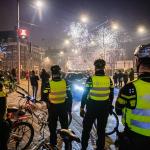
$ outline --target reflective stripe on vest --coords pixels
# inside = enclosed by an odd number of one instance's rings
[[[149,129],[150,131],[150,123],[140,122],[135,120],[131,120],[131,124],[139,128],[145,129]]]
[[[51,103],[57,104],[64,103],[65,102],[66,94],[67,87],[66,86],[66,81],[64,80],[59,81],[55,82],[57,81],[50,81],[50,90],[49,99]]]
[[[132,112],[132,114],[143,116],[150,116],[150,108],[149,110],[141,109],[133,109]]]
[[[110,89],[110,78],[107,76],[93,76],[92,79],[92,89],[91,87],[90,92],[89,96],[90,94],[90,99],[97,101],[102,101],[107,100],[109,99]]]
[[[6,93],[4,91],[0,91],[0,97],[6,97]]]
[[[149,99],[150,93],[150,83],[146,82],[143,81],[139,79],[139,80],[133,82],[134,85],[136,89],[137,95],[137,101],[136,108],[134,109],[127,109],[126,114],[126,122],[131,130],[137,133],[145,136],[149,136],[150,138],[150,97]]]

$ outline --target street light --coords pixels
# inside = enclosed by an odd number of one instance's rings
[[[18,56],[18,83],[20,83],[20,42],[18,34],[17,35],[17,42]],[[20,13],[19,0],[17,0],[17,30],[19,30],[20,26]]]
[[[36,4],[37,8],[41,9],[43,6],[43,5],[42,1],[38,0],[37,2],[36,0],[35,6]]]
[[[20,62],[20,43],[19,36],[17,33],[17,43],[18,57],[18,83],[20,83],[20,65],[21,67]],[[20,0],[17,0],[17,31],[21,30],[20,29]],[[38,0],[37,2],[36,0],[36,4],[37,8],[42,8],[43,4],[42,1]]]
[[[119,28],[119,24],[116,22],[112,22],[111,24],[111,28],[114,30],[118,30]]]
[[[62,51],[61,50],[60,55],[63,55],[65,53]]]
[[[64,42],[64,43],[66,46],[70,45],[70,42],[67,38]]]
[[[88,23],[89,19],[90,18],[86,15],[81,15],[80,20],[82,21],[80,22],[87,23]]]
[[[142,25],[140,26],[138,26],[137,29],[137,33],[141,35],[145,34],[147,31],[146,27]]]

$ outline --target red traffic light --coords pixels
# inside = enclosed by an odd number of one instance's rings
[[[25,29],[18,29],[17,31],[19,38],[25,39],[29,37],[29,31]]]

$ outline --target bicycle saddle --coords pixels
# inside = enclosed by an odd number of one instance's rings
[[[21,110],[18,109],[20,108],[14,107],[9,107],[11,108],[7,108],[7,112],[10,113],[14,113],[18,115],[18,116],[22,116],[25,115],[25,112]]]
[[[10,113],[10,112],[14,113],[18,111],[19,109],[16,107],[9,107],[8,109],[7,107],[7,112]]]
[[[75,141],[79,143],[80,143],[80,140],[78,136],[76,136],[74,132],[70,129],[62,129],[58,130],[58,132],[63,139],[66,139],[71,141]]]

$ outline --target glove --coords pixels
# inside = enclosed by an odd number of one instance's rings
[[[85,114],[84,108],[80,108],[80,116],[84,118]]]
[[[114,107],[115,106],[111,105],[109,107],[109,114],[112,115]]]

